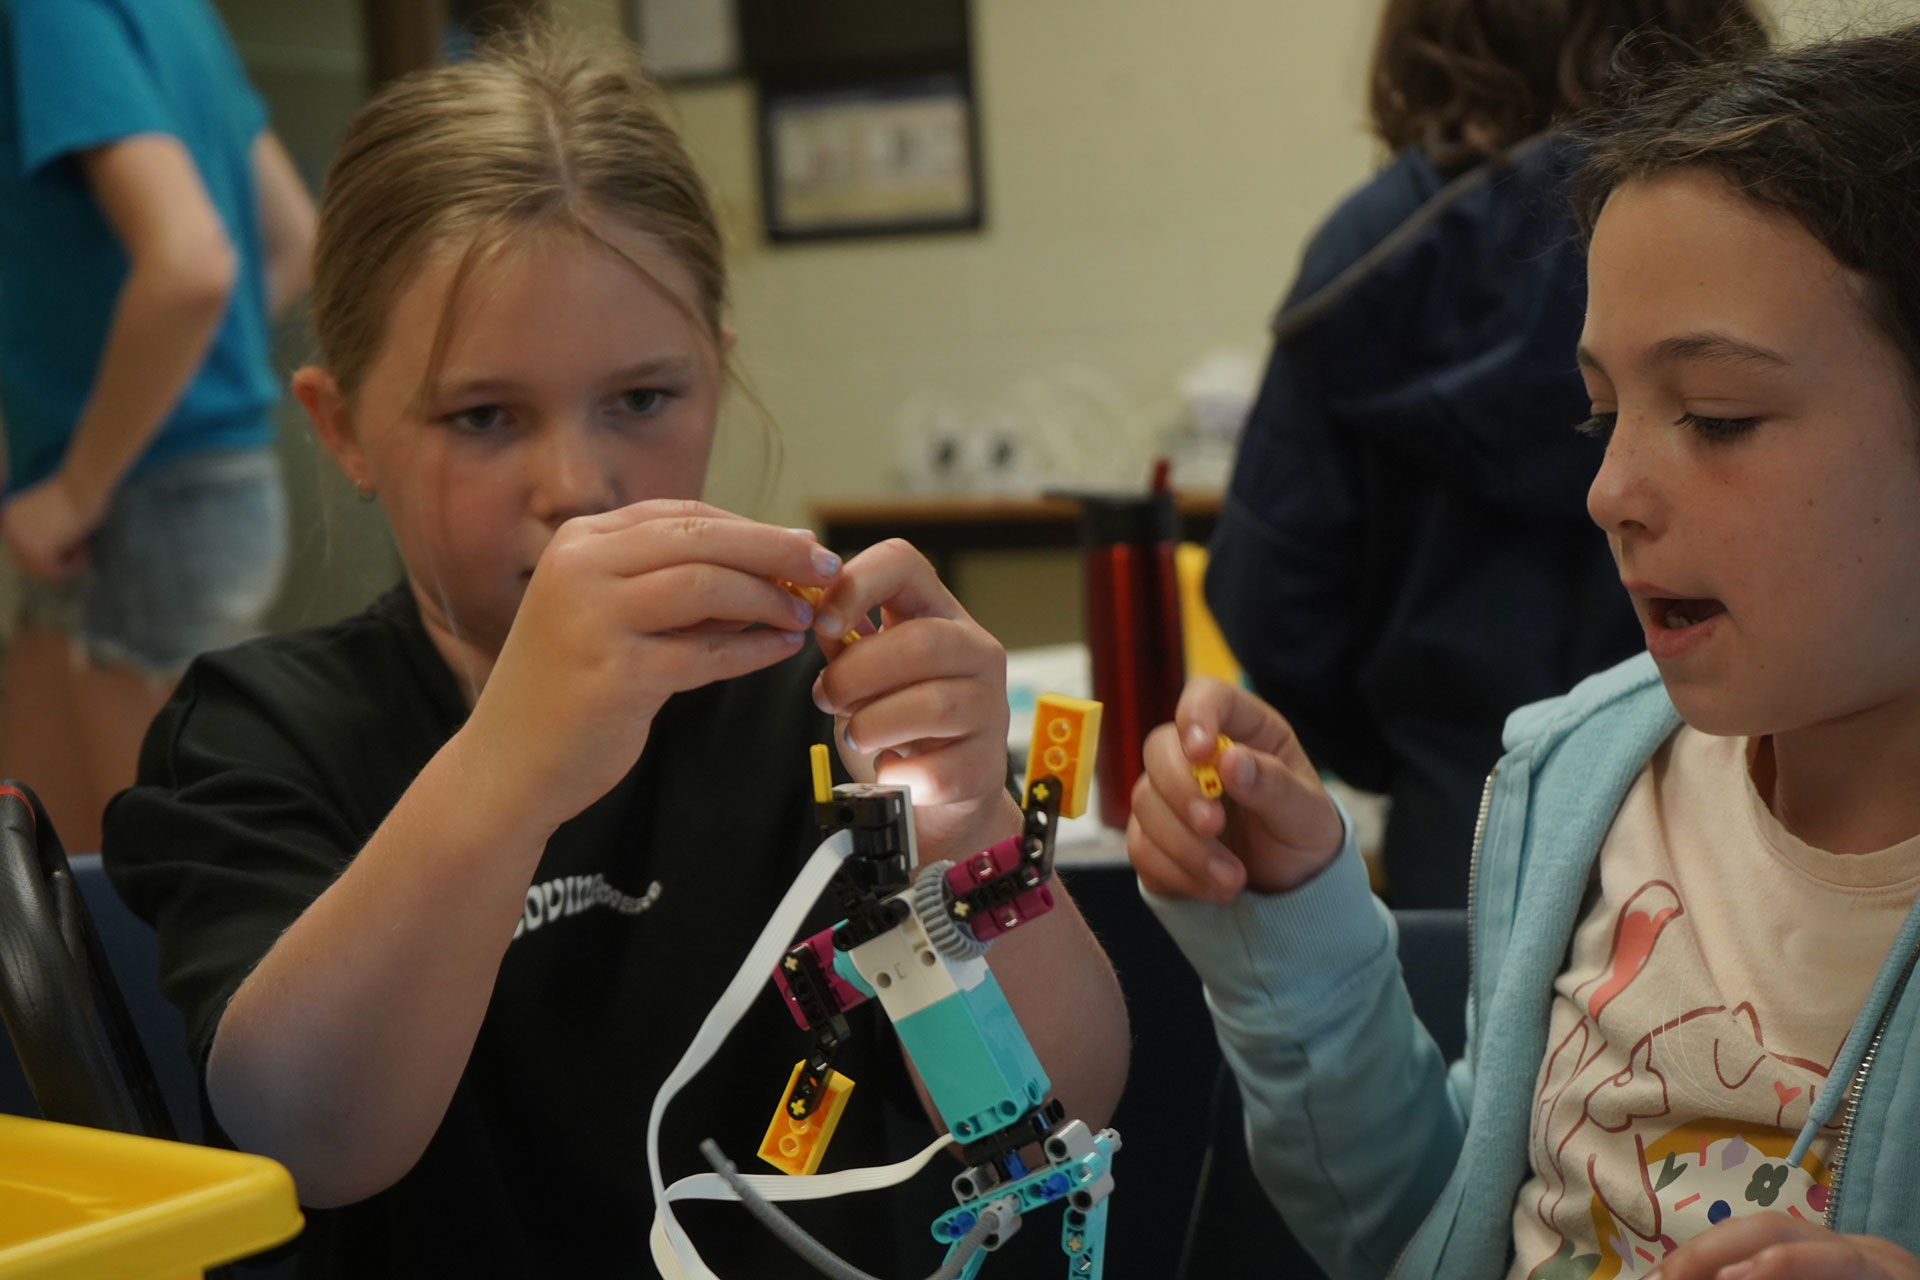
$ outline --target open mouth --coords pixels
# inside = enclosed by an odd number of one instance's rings
[[[1671,631],[1683,630],[1725,612],[1725,606],[1717,600],[1709,598],[1672,598],[1654,597],[1649,600],[1651,617],[1656,625]]]

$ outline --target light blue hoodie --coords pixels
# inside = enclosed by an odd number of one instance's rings
[[[1522,708],[1506,725],[1506,753],[1489,780],[1472,888],[1470,953],[1472,964],[1465,1057],[1448,1067],[1413,1014],[1399,971],[1391,914],[1371,895],[1351,832],[1338,860],[1306,886],[1282,896],[1244,894],[1227,906],[1146,897],[1203,978],[1222,1049],[1240,1080],[1254,1169],[1296,1235],[1333,1277],[1498,1277],[1509,1263],[1512,1206],[1528,1174],[1529,1103],[1544,1054],[1554,980],[1564,962],[1597,851],[1633,780],[1680,721],[1650,659],[1643,655],[1584,682],[1565,697]],[[1920,906],[1903,926],[1833,1067],[1836,1082],[1868,1066],[1837,1167],[1831,1224],[1841,1232],[1877,1234],[1920,1254],[1920,984],[1907,981],[1920,954]],[[1794,1154],[1795,1161],[1846,1091],[1823,1089]]]

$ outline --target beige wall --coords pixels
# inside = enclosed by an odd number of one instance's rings
[[[750,416],[734,408],[713,497],[770,519],[801,520],[810,500],[882,493],[891,486],[893,415],[910,393],[923,388],[971,399],[990,397],[1024,376],[1069,363],[1101,370],[1141,404],[1164,398],[1177,371],[1215,346],[1263,347],[1264,322],[1293,274],[1304,236],[1380,157],[1361,127],[1363,68],[1377,0],[973,0],[988,219],[983,233],[771,248],[759,237],[752,93],[744,83],[681,89],[673,95],[688,140],[720,200],[732,249],[740,362],[777,424],[786,459],[771,497],[759,497]],[[298,155],[317,171],[358,93],[357,0],[219,0]],[[967,566],[961,586],[1011,644],[1077,632],[1071,564],[996,556]],[[1920,0],[1793,0],[1775,7],[1790,38],[1858,24],[1920,17]],[[623,0],[553,0],[563,21],[618,28]],[[1067,599],[1066,613],[1036,632],[1015,600],[1032,594]],[[364,544],[351,517],[352,539],[307,534],[306,546]],[[304,590],[307,610],[332,596],[324,585]],[[375,549],[373,578],[389,571]]]
[[[1378,156],[1361,127],[1361,78],[1377,0],[1215,0],[1176,6],[1160,0],[974,0],[974,32],[988,224],[982,233],[771,247],[760,237],[752,91],[744,83],[688,88],[674,93],[686,138],[720,202],[731,248],[739,362],[776,424],[784,459],[770,496],[758,485],[750,417],[736,404],[712,495],[716,501],[784,521],[803,521],[810,501],[879,494],[893,487],[893,416],[910,394],[925,389],[979,401],[1030,375],[1072,363],[1109,375],[1139,405],[1165,399],[1179,370],[1217,346],[1262,348],[1265,321],[1291,277],[1303,239],[1341,193],[1363,180]],[[986,627],[1011,647],[1079,638],[1082,607],[1075,559],[1059,554],[970,556],[953,584]],[[609,0],[556,0],[567,19],[617,26],[620,7]]]
[[[268,105],[273,125],[317,196],[321,178],[348,120],[364,98],[364,59],[357,0],[320,0],[292,5],[283,0],[215,0],[255,84]],[[332,620],[357,610],[379,592],[399,581],[400,565],[377,507],[354,501],[333,464],[320,453],[303,413],[289,396],[280,404],[278,449],[288,493],[293,549],[282,591],[267,621],[276,630]],[[279,327],[275,362],[283,375],[311,359],[312,344],[302,307]]]
[[[987,229],[971,234],[770,247],[759,238],[751,92],[740,84],[682,90],[676,96],[686,134],[723,207],[732,247],[740,360],[779,426],[786,458],[770,515],[798,517],[809,499],[874,493],[891,485],[894,413],[919,388],[976,400],[997,393],[1023,377],[1069,363],[1093,367],[1142,404],[1166,397],[1178,371],[1215,346],[1261,347],[1265,321],[1292,274],[1302,240],[1330,204],[1367,174],[1376,152],[1360,128],[1360,75],[1376,5],[1371,1],[1273,4],[1273,0],[1217,0],[1176,6],[1153,0],[975,0],[975,47],[987,208]]]
[[[1863,34],[1875,28],[1920,20],[1920,0],[1772,0],[1768,7],[1776,17],[1783,40],[1791,42],[1831,35]]]
[[[974,0],[988,223],[984,233],[770,248],[759,238],[751,92],[744,84],[686,88],[674,94],[687,138],[722,204],[732,250],[740,360],[780,428],[786,461],[767,516],[798,519],[811,499],[876,493],[890,486],[893,413],[918,388],[978,399],[1028,374],[1075,362],[1107,373],[1142,404],[1166,395],[1178,370],[1214,346],[1263,346],[1264,322],[1293,274],[1304,236],[1380,157],[1362,129],[1364,64],[1378,0]],[[1794,0],[1774,6],[1789,37],[1920,15],[1920,0]],[[617,26],[620,0],[555,0],[568,20]],[[722,484],[722,500],[748,501]]]

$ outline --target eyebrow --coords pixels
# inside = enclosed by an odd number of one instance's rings
[[[1735,367],[1785,368],[1792,363],[1788,358],[1774,351],[1714,331],[1679,335],[1661,340],[1645,350],[1635,362],[1641,372],[1651,372],[1680,363],[1698,362]],[[1604,373],[1602,363],[1585,345],[1577,347],[1577,360],[1584,367]]]
[[[691,376],[697,364],[690,356],[670,355],[640,361],[613,371],[605,380],[608,384],[628,384],[666,378],[679,378]],[[439,397],[460,398],[476,395],[497,395],[519,391],[523,385],[514,378],[476,378],[441,381],[435,389]]]

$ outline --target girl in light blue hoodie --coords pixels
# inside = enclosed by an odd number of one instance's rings
[[[1920,1277],[1920,942],[1920,354],[1920,141],[1920,26],[1731,64],[1640,90],[1595,132],[1578,207],[1588,243],[1589,307],[1577,354],[1606,454],[1588,497],[1644,628],[1649,653],[1509,720],[1505,756],[1487,783],[1473,855],[1468,1049],[1448,1066],[1412,1014],[1396,962],[1391,917],[1371,898],[1350,827],[1281,717],[1247,692],[1201,680],[1149,740],[1127,845],[1148,897],[1203,976],[1221,1043],[1241,1082],[1255,1170],[1296,1233],[1334,1276],[1581,1277]],[[1222,800],[1204,796],[1193,772],[1224,733]]]

